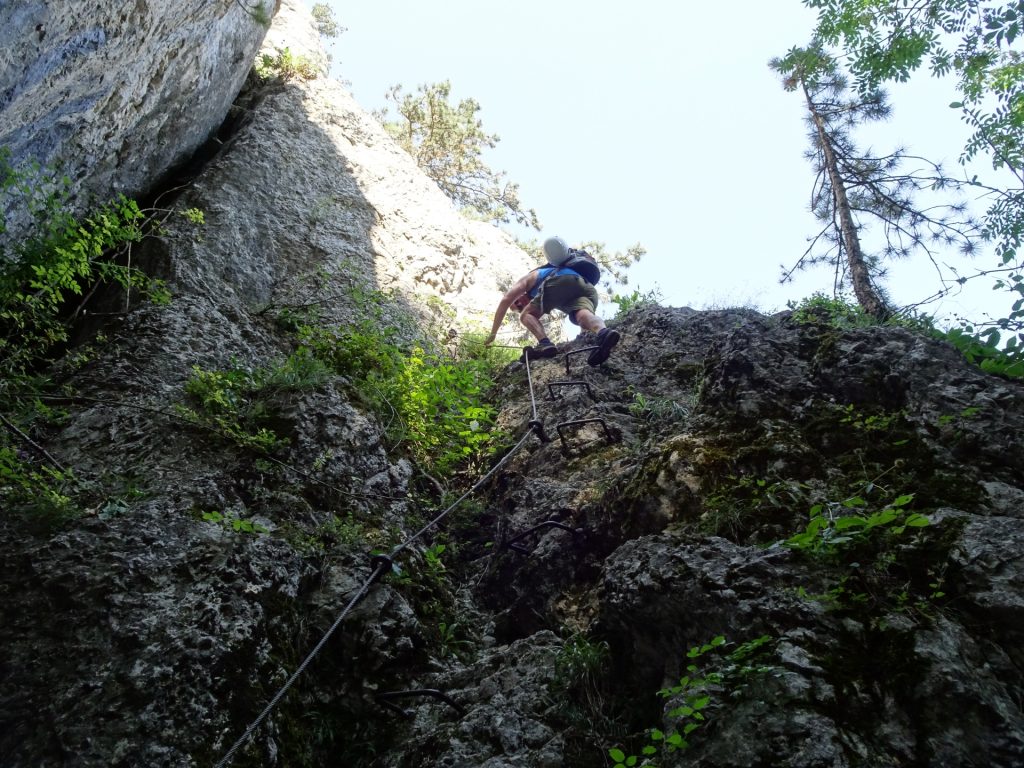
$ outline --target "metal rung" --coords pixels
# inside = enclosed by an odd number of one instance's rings
[[[605,436],[609,443],[616,442],[608,426],[603,418],[590,418],[558,423],[556,427],[564,449],[568,450],[569,448],[567,440],[563,432],[563,428],[590,423],[600,423],[604,431]]]
[[[556,395],[554,389],[557,387],[582,386],[586,389],[587,395],[597,402],[598,398],[594,395],[588,382],[582,381],[557,381],[548,383],[549,395],[550,400],[560,399],[561,395]]]
[[[571,356],[599,349],[599,346],[593,346],[583,347],[579,349],[570,351],[565,353],[566,372],[567,376],[570,372],[570,360]]]
[[[583,533],[583,529],[575,529],[556,521],[549,520],[541,523],[507,540],[505,544],[508,548],[526,555],[531,554],[531,551],[514,543],[543,528],[552,527],[565,531],[574,535],[578,535]]]
[[[381,705],[407,718],[413,718],[413,712],[405,710],[390,702],[389,699],[419,696],[430,697],[444,702],[457,711],[460,717],[465,716],[465,709],[446,694],[437,689],[412,689],[387,692],[375,694],[374,698]]]

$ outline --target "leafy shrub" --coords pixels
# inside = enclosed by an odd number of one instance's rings
[[[278,78],[285,80],[313,80],[320,76],[321,72],[316,63],[307,56],[293,54],[289,48],[285,48],[275,56],[270,54],[261,55],[254,65],[257,76],[263,81]]]
[[[701,671],[698,660],[710,653],[721,653],[727,644],[726,637],[719,635],[708,642],[691,648],[686,655],[689,662],[686,667],[686,673],[676,685],[662,689],[657,693],[671,706],[664,715],[675,724],[666,732],[654,727],[647,731],[648,743],[641,748],[642,758],[635,755],[628,755],[620,748],[611,748],[608,752],[614,763],[614,768],[628,768],[639,765],[650,765],[660,752],[671,752],[688,749],[688,738],[708,721],[707,711],[716,695],[735,693],[748,685],[751,679],[773,671],[773,667],[754,663],[757,657],[766,651],[773,640],[770,636],[764,635],[741,644],[719,660],[710,664],[708,671]]]
[[[73,324],[102,285],[116,286],[128,295],[139,294],[161,304],[170,298],[163,284],[130,265],[130,246],[160,229],[153,211],[141,211],[136,203],[122,196],[94,210],[90,215],[78,219],[69,212],[69,181],[34,163],[12,165],[9,151],[0,147],[0,208],[23,217],[27,236],[18,240],[7,230],[7,219],[0,220],[0,368],[5,374],[0,386],[0,410],[6,429],[0,433],[0,498],[11,504],[28,503],[62,517],[72,509],[73,475],[58,465],[31,443],[31,433],[36,423],[48,420],[54,413],[38,397],[48,386],[47,367],[69,342]],[[65,360],[65,371],[87,360],[92,352],[81,347]],[[29,454],[14,446],[34,446]],[[185,212],[194,222],[200,211]],[[98,333],[93,343],[103,340]]]
[[[67,179],[54,179],[35,166],[13,167],[6,152],[0,152],[0,206],[24,211],[32,218],[32,236],[24,241],[0,243],[0,366],[9,374],[22,374],[39,365],[57,345],[67,342],[69,326],[97,283],[113,283],[127,290],[138,290],[158,302],[169,298],[162,284],[139,270],[115,261],[121,249],[142,239],[147,218],[134,201],[121,196],[79,221],[66,210],[69,196]],[[77,308],[67,306],[73,297],[81,297]],[[0,223],[0,236],[7,232],[4,223]]]
[[[194,365],[192,375],[185,385],[185,391],[192,401],[192,407],[179,405],[177,411],[186,421],[211,430],[236,445],[263,453],[271,453],[287,443],[263,424],[271,414],[271,400],[284,393],[315,388],[327,380],[330,373],[326,366],[306,348],[300,348],[280,364],[253,370],[236,364],[225,370],[212,372]]]
[[[793,313],[793,320],[801,324],[822,323],[840,329],[867,327],[883,325],[899,327],[920,332],[929,333],[934,331],[934,323],[931,317],[913,312],[905,312],[893,314],[883,321],[870,315],[858,304],[842,296],[828,296],[819,292],[798,302],[791,301],[786,304]]]
[[[930,520],[920,513],[907,513],[902,509],[913,501],[914,494],[906,494],[898,497],[876,512],[860,514],[857,510],[867,509],[868,501],[858,496],[841,501],[815,505],[810,509],[809,521],[805,529],[787,539],[784,543],[788,547],[816,554],[827,554],[864,540],[877,532],[885,531],[892,535],[902,534],[907,528],[919,528],[929,526]]]
[[[493,407],[483,402],[483,391],[490,382],[489,371],[485,363],[475,359],[451,360],[427,352],[416,346],[404,360],[395,378],[386,383],[388,393],[402,418],[405,434],[403,439],[414,456],[424,465],[447,473],[456,465],[489,445],[491,438],[490,431],[496,412]]]
[[[313,324],[302,324],[296,327],[296,332],[300,343],[309,348],[313,355],[336,373],[348,377],[356,383],[366,383],[372,380],[388,380],[396,375],[402,364],[402,352],[388,335],[379,331],[371,321],[364,320],[354,326],[340,326],[326,327]],[[373,396],[373,387],[364,387],[367,395]]]
[[[658,287],[643,293],[637,289],[628,294],[613,295],[610,300],[617,305],[617,310],[616,314],[620,315],[637,308],[658,306],[663,298]]]
[[[878,320],[867,313],[857,304],[842,297],[831,297],[821,293],[814,293],[813,295],[798,302],[791,301],[786,305],[793,313],[793,320],[802,324],[818,322],[841,328],[864,327],[880,324]]]
[[[236,515],[225,514],[218,511],[207,511],[200,514],[202,521],[209,522],[220,525],[227,530],[239,533],[256,535],[268,532],[265,528],[257,523],[255,523],[249,518],[241,518]]]
[[[385,325],[381,308],[387,297],[380,294],[374,304],[374,314],[353,326],[326,327],[289,318],[301,343],[333,372],[345,376],[372,406],[378,410],[388,435],[394,444],[403,446],[428,470],[449,473],[469,458],[491,449],[494,443],[492,432],[496,410],[484,402],[485,391],[492,384],[494,372],[508,362],[507,351],[485,348],[471,337],[455,357],[430,352],[420,344],[405,352],[397,343],[398,330],[392,325]]]
[[[50,512],[62,513],[70,509],[71,498],[67,495],[69,481],[73,479],[67,472],[42,464],[34,463],[10,444],[0,445],[0,497],[12,505],[29,504],[47,508]]]
[[[998,329],[991,328],[976,334],[972,326],[966,326],[945,331],[937,331],[936,336],[953,344],[969,362],[977,366],[983,371],[1013,378],[1024,378],[1024,345],[1020,341],[1024,335],[1012,336],[1007,340],[1004,347],[999,347],[1002,337]]]

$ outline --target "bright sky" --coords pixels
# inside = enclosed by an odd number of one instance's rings
[[[730,4],[669,2],[665,0],[519,0],[513,3],[452,0],[436,3],[390,0],[356,3],[329,0],[339,24],[348,30],[327,45],[334,59],[332,75],[346,81],[360,105],[369,110],[385,107],[384,93],[395,83],[412,92],[418,84],[451,80],[454,100],[471,97],[480,103],[484,128],[502,139],[485,160],[519,184],[522,203],[536,210],[544,227],[537,240],[557,233],[571,244],[593,239],[620,251],[639,241],[649,252],[630,272],[630,290],[660,289],[663,304],[701,308],[746,305],[772,312],[817,290],[832,292],[832,272],[826,269],[802,273],[793,284],[779,285],[780,265],[793,265],[818,227],[808,210],[813,174],[802,154],[807,146],[801,97],[783,90],[767,61],[808,40],[815,16],[797,0],[736,0]],[[967,133],[948,104],[957,97],[951,85],[920,77],[893,93],[894,119],[872,131],[870,139],[880,152],[902,144],[953,169]],[[929,265],[918,262],[898,265],[887,287],[900,305],[920,300],[940,287]],[[931,307],[943,315],[1002,309],[992,303],[991,279],[981,278],[973,291]],[[973,266],[994,267],[994,257],[981,255]]]

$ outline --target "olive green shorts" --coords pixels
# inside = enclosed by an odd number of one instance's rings
[[[567,314],[571,322],[576,323],[576,311],[584,309],[595,313],[599,302],[597,289],[580,276],[564,274],[554,276],[547,279],[538,295],[531,302],[531,306],[541,306],[541,315],[545,314],[555,309],[561,310]],[[543,298],[543,305],[539,304]]]

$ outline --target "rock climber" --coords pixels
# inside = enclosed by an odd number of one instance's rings
[[[496,310],[491,332],[485,343],[492,344],[509,308],[513,307],[520,311],[519,318],[522,325],[538,340],[538,346],[526,348],[527,359],[550,358],[558,353],[557,347],[547,336],[540,317],[557,308],[566,313],[572,323],[596,335],[597,347],[588,357],[589,366],[597,366],[604,362],[620,339],[619,331],[607,328],[603,320],[596,313],[598,294],[594,286],[599,280],[600,272],[595,259],[584,251],[569,248],[562,238],[553,237],[546,240],[543,247],[549,263],[534,270],[521,278],[505,293]]]

